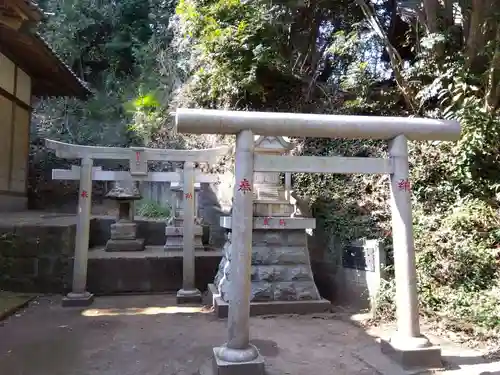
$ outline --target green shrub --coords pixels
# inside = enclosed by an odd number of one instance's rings
[[[450,322],[455,322],[455,329],[467,329],[477,333],[485,329],[500,331],[500,304],[499,239],[500,224],[495,210],[482,200],[472,199],[458,202],[444,215],[440,214],[430,215],[418,208],[415,212],[414,227],[419,296],[421,313],[427,316],[444,318]],[[393,280],[383,283],[377,302],[376,318],[381,319],[393,318],[395,310],[394,296],[395,290]]]
[[[144,200],[139,201],[136,207],[136,213],[137,215],[149,218],[167,219],[171,217],[172,211],[171,207],[167,205],[162,205],[155,201],[142,199]]]

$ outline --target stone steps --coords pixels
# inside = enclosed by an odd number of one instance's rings
[[[147,246],[145,251],[133,252],[107,252],[101,247],[89,250],[89,256],[87,282],[89,291],[98,295],[107,294],[134,293],[177,292],[182,286],[182,251],[165,251],[162,246]],[[222,256],[222,251],[196,251],[195,258],[196,287],[202,291],[206,291],[208,283],[212,282]]]

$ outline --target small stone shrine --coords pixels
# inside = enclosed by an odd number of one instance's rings
[[[137,225],[134,221],[132,206],[133,202],[141,199],[141,195],[133,181],[119,182],[106,194],[106,198],[114,200],[118,203],[119,208],[116,222],[111,225],[111,237],[107,242],[105,250],[109,252],[126,251],[140,251],[145,249],[145,240],[136,238]]]
[[[244,189],[254,197],[253,210],[251,297],[252,302],[321,300],[320,296],[314,281],[310,263],[306,229],[315,227],[315,219],[297,215],[296,202],[290,203],[291,197],[280,182],[280,173],[254,172],[254,183],[253,187],[241,182],[239,187],[240,191]],[[222,300],[228,302],[228,294],[231,277],[229,273],[229,268],[231,249],[231,236],[229,232],[224,249],[224,255],[214,282],[215,286]],[[291,145],[286,137],[271,137],[255,136],[255,154],[283,155],[290,150]],[[221,217],[221,226],[227,229],[231,229],[231,217]]]
[[[183,223],[184,219],[183,206],[183,199],[194,199],[195,215],[194,219],[195,223],[194,230],[194,242],[195,250],[205,250],[202,241],[203,229],[201,225],[201,221],[197,214],[198,212],[198,197],[200,189],[200,183],[195,183],[194,186],[195,193],[193,197],[184,197],[183,183],[171,182],[170,189],[173,194],[172,214],[171,218],[167,221],[165,232],[166,236],[165,250],[181,251],[183,248]],[[182,169],[177,169],[177,173],[183,173]]]

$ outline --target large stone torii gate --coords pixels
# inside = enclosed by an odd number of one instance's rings
[[[239,189],[240,185],[252,186],[254,172],[362,173],[390,174],[390,184],[396,290],[397,330],[388,341],[381,340],[381,350],[405,366],[439,366],[441,362],[441,349],[434,345],[420,332],[411,205],[407,140],[428,140],[457,141],[460,136],[460,124],[455,121],[415,118],[378,117],[224,111],[215,110],[176,109],[176,131],[183,133],[204,134],[236,134],[234,198],[232,216],[232,261],[230,265],[231,283],[229,289],[228,342],[223,346],[214,348],[214,375],[264,374],[264,361],[257,348],[249,342],[250,285],[252,242],[252,194],[245,194],[246,189]],[[388,140],[390,159],[376,158],[254,155],[253,134],[264,136],[285,136]]]

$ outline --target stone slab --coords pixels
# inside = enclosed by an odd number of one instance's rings
[[[265,375],[264,358],[259,354],[255,360],[247,362],[241,362],[237,363],[233,362],[227,362],[220,359],[217,355],[219,348],[213,348],[213,375]]]
[[[402,366],[405,370],[416,369],[435,369],[442,368],[443,366],[441,355],[441,348],[438,346],[432,346],[420,348],[402,350],[393,346],[388,340],[380,339],[379,341],[382,353],[386,355],[395,362]]]
[[[166,241],[164,246],[164,250],[167,251],[183,251],[183,237],[171,237],[166,237]],[[205,248],[202,242],[201,236],[195,236],[194,239],[194,247],[195,251],[201,251]]]
[[[111,294],[169,292],[173,293],[175,299],[175,293],[182,288],[183,279],[182,270],[183,266],[182,251],[176,252],[164,251],[163,247],[147,247],[145,251],[135,252],[106,252],[103,248],[89,251],[88,275],[87,288],[96,295],[107,295]],[[213,282],[213,275],[221,259],[221,251],[195,251],[195,287],[202,291],[206,290],[208,283]]]
[[[107,242],[105,250],[108,252],[120,252],[139,251],[143,251],[145,248],[145,239],[111,239]]]
[[[94,295],[90,293],[85,293],[85,295],[75,297],[71,296],[65,296],[62,300],[62,306],[65,307],[87,307],[91,305],[94,301]]]
[[[312,218],[302,218],[280,217],[273,217],[269,218],[259,217],[253,217],[253,229],[286,229],[290,230],[303,229],[316,229],[316,219]],[[220,219],[220,226],[227,229],[231,229],[231,216],[222,216]]]
[[[165,227],[165,235],[168,236],[182,236],[184,235],[183,230],[184,232],[184,228],[181,226],[175,227],[177,226],[169,226]],[[203,234],[203,230],[202,226],[198,225],[194,225],[194,236],[202,236]]]
[[[253,209],[254,216],[267,217],[267,216],[274,217],[272,216],[281,217],[287,217],[289,218],[294,211],[294,206],[288,203],[282,204],[271,202],[265,202],[265,203],[261,201],[259,204],[254,202]]]
[[[186,291],[182,289],[177,292],[176,299],[177,304],[201,304],[203,300],[201,292],[198,289]]]
[[[330,312],[332,307],[331,302],[324,299],[317,300],[287,301],[252,302],[250,305],[250,316],[272,315],[295,314],[303,315],[304,314],[312,314]],[[214,284],[208,284],[208,290],[209,298],[214,309],[215,315],[219,318],[227,318],[228,314],[229,304],[221,298]]]

